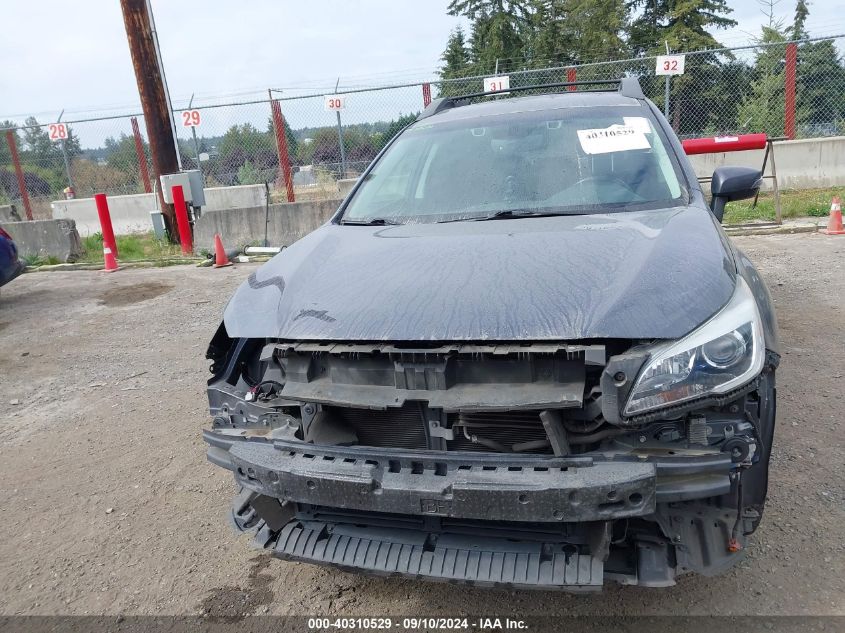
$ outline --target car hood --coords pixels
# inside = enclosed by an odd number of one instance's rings
[[[735,266],[725,239],[707,210],[691,206],[653,211],[392,226],[324,225],[279,254],[251,275],[230,300],[223,319],[230,337],[352,341],[530,341],[599,338],[678,338],[695,328],[728,302],[735,285]]]

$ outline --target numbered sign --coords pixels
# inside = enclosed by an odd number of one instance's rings
[[[509,81],[509,76],[497,76],[495,77],[489,77],[484,79],[484,92],[495,92],[509,90],[510,86]]]
[[[184,127],[197,127],[201,125],[201,115],[199,110],[189,110],[181,112],[182,118],[182,123]]]
[[[680,75],[684,74],[685,60],[685,55],[665,55],[656,57],[656,75]]]
[[[53,141],[57,141],[64,140],[68,138],[68,133],[66,125],[63,123],[55,123],[53,124],[49,124],[48,129],[49,138]]]
[[[324,106],[325,111],[339,111],[345,109],[346,104],[346,100],[344,96],[336,95],[329,95],[325,97]]]

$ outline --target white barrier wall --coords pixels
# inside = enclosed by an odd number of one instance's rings
[[[125,234],[139,232],[149,232],[153,230],[149,212],[157,210],[154,194],[137,194],[135,195],[109,196],[108,200],[113,229],[116,234]],[[206,206],[201,209],[205,211],[265,206],[265,189],[263,184],[208,188],[205,189]],[[94,198],[81,199],[54,201],[51,205],[54,219],[74,219],[80,235],[85,236],[101,231]]]
[[[776,142],[774,145],[778,182],[780,189],[806,189],[845,186],[845,137],[832,137]],[[689,157],[697,176],[709,178],[716,167],[724,165],[740,165],[761,168],[764,150],[754,150],[737,152],[695,155]],[[764,189],[771,189],[771,180],[765,179]],[[766,167],[766,175],[771,175],[771,161]]]

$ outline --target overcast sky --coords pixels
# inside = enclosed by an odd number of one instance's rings
[[[260,97],[268,88],[331,87],[339,75],[343,86],[423,79],[433,76],[448,33],[460,21],[444,13],[448,0],[272,0],[152,0],[170,90],[177,108],[195,91],[198,103],[230,95],[236,98]],[[1,0],[4,27],[0,42],[0,118],[18,120],[33,114],[43,122],[56,116],[63,107],[73,119],[110,110],[138,110],[138,98],[118,0]],[[755,0],[733,0],[738,27],[716,34],[727,45],[747,44],[764,19]],[[845,21],[840,0],[812,0],[808,25],[811,35],[831,35],[845,32]],[[790,23],[795,0],[780,0],[775,11]]]

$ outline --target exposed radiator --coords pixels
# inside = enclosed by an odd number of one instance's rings
[[[515,444],[534,441],[549,440],[539,416],[540,411],[523,411],[461,413],[449,417],[454,430],[455,439],[448,443],[448,450],[475,451],[491,452],[490,448],[482,444],[473,442],[465,437],[463,429],[454,425],[466,426],[468,434],[492,440],[508,448]],[[538,448],[526,452],[533,453],[552,453],[551,448]]]
[[[340,421],[356,432],[360,445],[365,446],[416,449],[427,449],[424,417],[420,404],[412,403],[399,408],[390,408],[386,410],[378,410],[332,407],[327,409]]]

